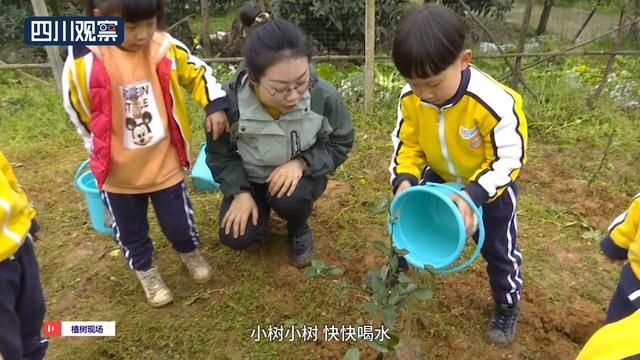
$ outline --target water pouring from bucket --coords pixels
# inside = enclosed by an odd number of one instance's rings
[[[409,251],[405,258],[412,265],[420,269],[430,267],[439,273],[449,273],[459,271],[469,266],[478,256],[484,242],[485,234],[484,226],[482,222],[482,209],[476,206],[468,196],[461,192],[463,185],[456,183],[449,183],[441,184],[428,182],[423,185],[411,186],[400,193],[392,200],[388,222],[388,229],[395,247]],[[475,248],[469,259],[458,265],[453,265],[458,261],[464,250],[467,241],[467,237],[463,218],[454,201],[448,197],[452,194],[456,194],[468,203],[478,220],[478,240]]]

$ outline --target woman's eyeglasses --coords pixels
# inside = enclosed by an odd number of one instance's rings
[[[272,89],[265,86],[264,87],[269,93],[273,97],[279,98],[281,100],[285,100],[295,91],[302,96],[307,90],[312,88],[315,84],[315,79],[311,78],[301,84],[297,84],[296,86],[287,88],[283,90]],[[261,81],[259,84],[263,84]]]

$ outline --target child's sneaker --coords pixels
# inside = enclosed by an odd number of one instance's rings
[[[514,339],[518,314],[518,306],[511,306],[504,304],[496,304],[490,320],[489,327],[486,333],[487,340],[490,342],[499,346],[508,346]]]
[[[135,271],[136,275],[144,289],[147,300],[150,306],[155,307],[160,307],[168,304],[173,301],[173,296],[170,290],[164,282],[160,274],[155,267],[151,267],[148,271]]]
[[[198,249],[196,249],[188,253],[178,253],[181,260],[187,269],[190,277],[194,282],[199,283],[206,283],[212,276],[212,270],[210,266],[207,262],[201,255]]]

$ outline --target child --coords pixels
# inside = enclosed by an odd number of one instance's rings
[[[168,34],[156,30],[163,11],[163,0],[88,0],[87,11],[94,15],[113,15],[123,17],[125,24],[125,40],[120,46],[78,46],[70,48],[64,71],[63,91],[65,107],[90,152],[90,167],[96,178],[103,200],[113,217],[115,238],[122,247],[129,266],[134,270],[144,290],[149,304],[156,308],[170,303],[173,297],[152,261],[153,245],[149,236],[147,215],[149,199],[153,205],[161,228],[194,281],[202,284],[211,278],[211,268],[198,251],[199,237],[194,225],[193,210],[186,191],[183,169],[190,166],[189,154],[191,133],[181,86],[187,89],[198,103],[206,109],[208,129],[214,124],[227,122],[224,110],[228,105],[226,94],[213,76],[211,68],[199,59],[191,55],[186,47]]]
[[[394,147],[390,168],[392,186],[394,194],[421,182],[458,182],[464,184],[464,191],[478,206],[482,205],[486,239],[481,253],[487,262],[487,270],[495,306],[486,335],[489,342],[504,346],[512,342],[515,332],[522,281],[520,270],[522,258],[516,243],[516,178],[525,160],[527,129],[520,96],[471,65],[471,50],[465,48],[465,30],[463,22],[453,10],[429,3],[411,10],[398,28],[393,39],[392,56],[395,66],[408,83],[402,91],[399,103],[397,125],[392,135]],[[457,196],[452,196],[462,215],[469,236],[473,233],[474,214],[468,204]]]
[[[340,96],[334,87],[316,75],[309,63],[311,50],[305,35],[298,27],[283,19],[274,19],[250,6],[246,6],[241,10],[240,17],[244,25],[251,28],[243,48],[244,63],[239,68],[236,77],[225,85],[231,104],[229,108],[230,132],[215,140],[215,133],[207,136],[207,163],[220,184],[224,197],[220,210],[220,241],[235,250],[243,250],[265,241],[265,229],[272,208],[287,223],[290,264],[300,268],[308,264],[313,254],[313,242],[308,220],[315,202],[327,187],[327,175],[344,162],[353,144],[353,125]]]
[[[614,260],[628,260],[628,262],[623,266],[619,282],[610,302],[607,313],[606,322],[611,323],[621,319],[640,309],[640,193],[634,197],[629,209],[617,217],[610,226],[608,235],[601,241],[600,246],[605,255]]]
[[[33,242],[39,228],[35,220],[36,211],[30,204],[26,194],[19,184],[4,154],[0,150],[0,225],[0,294],[0,359],[21,359],[38,360],[44,357],[48,343],[40,336],[45,312],[44,298],[39,276],[38,263],[33,248]]]
[[[640,334],[640,310],[615,322],[609,323],[598,330],[588,341],[578,355],[577,360],[594,360],[609,359],[640,360],[640,341],[638,341],[638,334]]]

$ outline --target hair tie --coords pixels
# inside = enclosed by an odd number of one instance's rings
[[[265,12],[263,12],[259,14],[254,18],[253,26],[254,26],[268,22],[271,18],[271,15]]]

